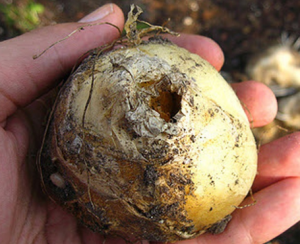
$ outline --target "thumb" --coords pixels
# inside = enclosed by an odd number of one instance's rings
[[[111,23],[121,29],[123,28],[124,20],[123,14],[119,7],[113,4],[107,4],[98,9],[82,19],[79,23],[71,23],[54,25],[38,29],[24,34],[18,37],[0,43],[0,51],[1,55],[0,60],[0,121],[2,121],[15,112],[18,107],[24,107],[49,90],[69,72],[83,54],[94,48],[110,42],[119,36],[119,31],[111,25],[98,23]],[[59,42],[38,58],[33,61],[33,56],[40,53],[54,43],[64,38],[79,27],[83,28],[70,37],[63,41]]]

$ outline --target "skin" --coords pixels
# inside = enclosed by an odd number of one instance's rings
[[[40,146],[45,123],[45,117],[51,106],[51,95],[46,95],[62,78],[68,74],[81,55],[90,49],[111,41],[118,36],[118,32],[109,25],[97,25],[86,28],[65,41],[56,45],[38,59],[33,61],[32,56],[39,53],[53,43],[67,35],[83,23],[68,23],[42,28],[13,39],[0,43],[0,126],[0,240],[4,243],[27,243],[55,243],[86,243],[91,244],[100,243],[105,239],[101,235],[94,233],[78,224],[74,218],[49,200],[42,194],[37,173],[35,167],[35,156]],[[194,239],[181,242],[184,243],[196,244],[231,243],[263,243],[278,235],[300,220],[300,133],[295,133],[259,147],[259,158],[258,173],[253,187],[254,198],[259,202],[254,206],[235,211],[232,220],[225,231],[219,235],[205,234]],[[232,86],[247,109],[253,127],[262,126],[272,121],[276,113],[276,99],[269,89],[260,83],[248,81]],[[220,47],[210,39],[201,36],[183,35],[173,41],[206,59],[219,70],[224,60]],[[124,20],[123,14],[117,6],[113,6],[113,11],[103,19],[94,22],[110,22],[122,28]],[[106,237],[106,243],[125,243],[120,239]],[[250,197],[242,204],[248,204],[252,202]]]

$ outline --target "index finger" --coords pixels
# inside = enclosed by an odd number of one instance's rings
[[[180,36],[178,37],[167,35],[170,40],[179,46],[186,48],[188,50],[193,53],[197,54],[207,61],[219,71],[223,65],[224,61],[224,55],[220,47],[216,42],[211,39],[207,37],[203,36],[188,34],[180,34]]]

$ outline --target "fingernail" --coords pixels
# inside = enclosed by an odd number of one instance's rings
[[[114,9],[113,4],[107,4],[97,9],[91,13],[84,17],[80,20],[77,22],[91,22],[95,21],[100,20],[114,12]]]

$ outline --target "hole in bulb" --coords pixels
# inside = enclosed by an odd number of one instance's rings
[[[161,118],[165,120],[166,122],[170,122],[175,123],[177,119],[174,119],[174,116],[180,111],[181,107],[181,102],[182,96],[179,95],[175,92],[165,91],[161,91],[157,97],[152,97],[150,100],[150,106],[151,108],[159,113]]]

